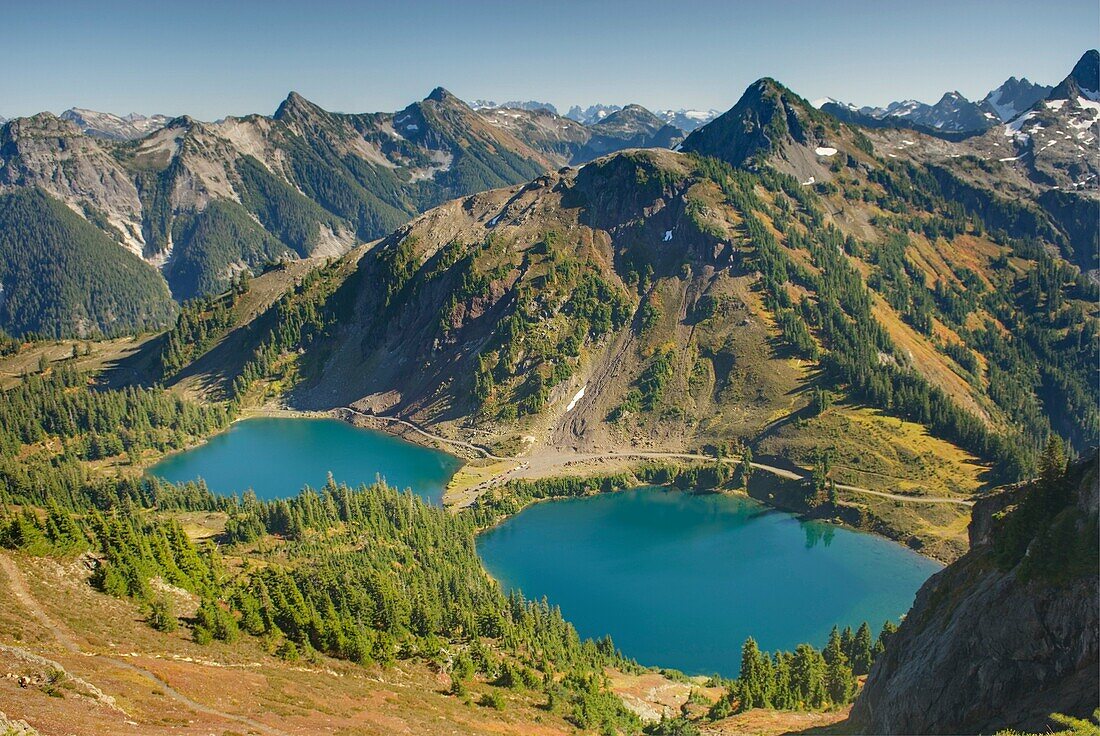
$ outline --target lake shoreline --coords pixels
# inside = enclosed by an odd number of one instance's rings
[[[895,620],[907,610],[919,585],[942,569],[939,564],[878,535],[802,519],[741,494],[709,493],[649,485],[641,487],[532,503],[477,534],[477,551],[487,575],[507,591],[520,590],[529,600],[550,599],[586,639],[610,635],[621,650],[644,666],[664,665],[696,676],[717,672],[730,677],[744,637],[751,635],[773,649],[790,649],[802,641],[824,641],[831,626]],[[723,631],[719,621],[727,621],[731,629],[720,643],[720,657],[692,640],[691,627]],[[694,622],[686,629],[670,622]]]
[[[410,442],[389,433],[350,424],[327,412],[262,411],[242,414],[223,431],[205,438],[204,442],[164,457],[144,468],[145,475],[176,484],[202,478],[211,491],[220,497],[252,491],[264,501],[296,497],[306,488],[320,489],[331,478],[352,488],[382,482],[397,490],[410,489],[430,504],[442,508],[442,494],[447,482],[462,464],[461,458]]]
[[[449,455],[463,462],[455,474],[486,458],[464,456],[453,451],[441,441],[409,427],[365,414],[352,413],[342,408],[323,410],[306,410],[271,404],[241,411],[224,430],[185,447],[164,454],[142,464],[142,473],[173,456],[198,448],[243,421],[258,418],[317,419],[335,419],[357,428],[378,431],[406,442]],[[849,504],[842,507],[851,519],[836,515],[828,516],[816,513],[769,493],[756,494],[742,490],[722,489],[690,489],[690,493],[719,494],[750,498],[769,508],[791,514],[804,521],[822,521],[842,528],[873,534],[942,564],[949,564],[960,554],[942,554],[942,549],[928,544],[915,546],[905,540],[923,540],[917,536],[881,523],[875,516],[869,515],[870,524],[853,523],[859,516],[859,510]],[[601,467],[609,464],[603,461],[591,461],[563,466],[571,472],[547,473],[536,478],[577,477],[595,482],[601,477]],[[610,465],[634,473],[646,460],[621,458]],[[447,490],[452,485],[448,480],[438,504],[453,513],[460,512],[457,501],[447,502]],[[517,513],[536,503],[560,498],[550,497],[531,500],[523,504]],[[512,459],[517,465],[539,459],[533,457]],[[511,517],[505,516],[486,529],[495,527]],[[601,495],[598,491],[587,495]]]
[[[795,515],[802,520],[822,521],[843,528],[874,534],[941,564],[949,564],[966,552],[965,548],[958,549],[934,544],[935,540],[907,530],[894,527],[872,513],[864,514],[864,510],[845,502],[835,515],[825,515],[792,503],[789,494],[761,493],[723,489],[709,489],[698,492],[744,495],[774,509]],[[615,461],[596,460],[569,462],[557,469],[570,472],[555,472],[549,467],[543,472],[537,470],[523,480],[578,476],[586,480],[595,480],[606,472],[606,466],[618,467],[632,473],[646,462],[646,458],[638,457],[633,459],[620,458]],[[369,415],[348,415],[339,409],[332,409],[330,414],[358,426],[364,426],[394,435],[412,443],[453,454],[420,433],[390,422],[377,419],[358,424],[356,420],[370,419]],[[549,457],[554,457],[550,451],[511,459],[518,467],[509,472],[520,470],[524,464],[535,469]],[[466,463],[459,471],[485,459],[458,456]],[[442,504],[455,512],[464,498]],[[773,479],[768,482],[774,487],[782,487],[783,481]],[[285,409],[289,417],[298,410]],[[761,472],[752,475],[760,483]],[[448,498],[448,490],[444,490],[444,499]]]

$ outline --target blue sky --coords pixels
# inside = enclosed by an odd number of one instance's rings
[[[880,104],[903,97],[933,101],[950,88],[977,99],[1012,74],[1051,84],[1061,81],[1084,50],[1098,46],[1100,4],[1095,0],[970,2],[966,0],[810,2],[654,1],[612,2],[467,0],[463,2],[240,1],[0,0],[0,115],[8,117],[76,106],[119,112],[187,114],[203,119],[254,112],[271,113],[291,88],[329,109],[352,112],[400,109],[440,84],[465,99],[540,99],[558,105],[637,102],[651,108],[730,108],[752,80],[773,76],[809,99],[830,96],[863,104]]]

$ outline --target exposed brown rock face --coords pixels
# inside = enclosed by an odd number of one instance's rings
[[[1095,569],[1056,584],[1041,579],[1021,580],[1021,563],[1008,570],[998,569],[992,555],[1001,520],[1030,488],[1014,487],[977,503],[970,529],[972,551],[927,582],[918,593],[915,604],[884,655],[875,666],[850,718],[863,734],[945,734],[990,733],[1007,728],[1030,731],[1047,729],[1051,712],[1088,717],[1100,702],[1100,632],[1098,583]],[[1081,532],[1086,534],[1089,517],[1094,525],[1097,512],[1097,455],[1070,470],[1076,505],[1086,520]]]

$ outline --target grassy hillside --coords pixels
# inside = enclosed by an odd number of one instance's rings
[[[401,394],[393,408],[434,422],[462,420],[490,433],[563,431],[581,445],[648,443],[690,446],[765,439],[790,422],[805,424],[828,407],[810,405],[821,392],[925,425],[931,433],[985,460],[1008,463],[994,470],[1004,477],[1019,477],[1052,428],[1079,441],[1096,434],[1096,413],[1089,406],[1089,362],[1097,337],[1089,286],[1065,262],[988,224],[982,212],[959,209],[932,189],[919,202],[908,193],[924,174],[913,168],[881,163],[867,176],[854,156],[836,178],[851,177],[845,188],[808,189],[782,173],[746,174],[705,159],[666,153],[612,155],[575,173],[541,179],[519,190],[483,195],[444,207],[392,236],[361,259],[353,286],[358,303],[341,322],[317,386],[303,385],[298,395],[305,405],[321,405],[318,395],[336,392],[331,404]],[[556,426],[565,403],[585,384],[593,387],[570,418],[573,429]],[[837,211],[868,223],[862,238],[847,233]],[[921,204],[924,208],[904,218],[889,214]],[[402,367],[415,361],[424,370],[412,375]]]

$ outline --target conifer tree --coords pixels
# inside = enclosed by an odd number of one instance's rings
[[[742,649],[740,674],[738,680],[738,692],[740,699],[739,710],[744,711],[754,708],[770,706],[769,690],[770,686],[768,675],[765,665],[765,657],[760,651],[757,644],[753,638],[749,637],[744,643]]]
[[[851,659],[852,669],[856,675],[864,675],[869,673],[873,658],[873,644],[869,627],[865,621],[857,630],[854,639]]]

